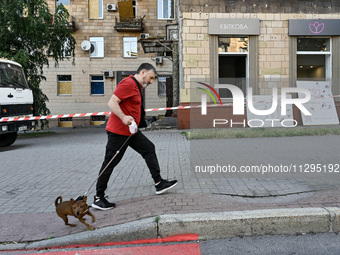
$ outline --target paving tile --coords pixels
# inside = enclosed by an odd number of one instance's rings
[[[160,214],[171,213],[235,211],[275,208],[318,207],[340,206],[340,193],[339,189],[340,175],[323,174],[313,176],[307,173],[293,173],[287,174],[231,173],[211,174],[195,173],[192,166],[209,164],[232,165],[239,170],[241,166],[251,166],[265,164],[277,166],[294,164],[298,165],[315,163],[326,164],[339,163],[338,156],[340,136],[326,136],[285,138],[208,140],[187,141],[178,130],[145,132],[146,136],[155,143],[163,178],[178,178],[179,184],[165,195],[156,196],[152,180],[143,158],[132,150],[127,150],[126,154],[111,176],[107,193],[109,200],[117,202],[117,208],[108,212],[90,209],[96,216],[97,220],[94,226],[98,228],[122,223],[147,217],[155,217]],[[85,231],[86,227],[79,222],[75,228],[65,226],[55,212],[54,200],[61,194],[64,200],[83,194],[96,178],[102,161],[106,142],[106,135],[103,128],[90,128],[88,129],[58,129],[56,135],[37,138],[20,139],[8,149],[0,148],[1,165],[0,194],[0,242],[19,241],[33,241]],[[93,186],[88,195],[90,204],[96,191]]]

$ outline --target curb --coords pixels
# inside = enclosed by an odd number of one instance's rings
[[[110,242],[128,241],[144,239],[148,239],[157,238],[157,223],[155,222],[155,218],[148,218],[137,221],[131,222],[109,227],[98,229],[94,231],[88,231],[80,233],[43,241],[35,242],[31,244],[26,246],[25,249],[35,249],[57,247],[61,247],[75,245],[85,245],[98,244]]]
[[[35,242],[31,244],[16,244],[0,245],[0,251],[21,249],[32,250],[46,248],[56,248],[75,245],[93,245],[107,243],[130,241],[162,238],[184,234],[197,234],[199,240],[204,240],[235,237],[263,235],[290,235],[310,233],[340,232],[340,208],[336,207],[331,207],[327,208],[312,208],[278,209],[209,213],[176,214],[162,215],[158,219],[154,217],[118,225],[61,237],[53,239]]]
[[[219,213],[203,213],[187,215],[167,215],[161,216],[159,223],[159,237],[168,236],[186,233],[195,233],[199,235],[199,239],[203,240],[236,237],[266,235],[282,235],[310,233],[340,232],[340,208],[299,208],[297,209],[277,209]]]

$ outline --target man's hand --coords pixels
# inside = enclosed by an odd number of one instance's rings
[[[114,94],[113,94],[108,104],[108,105],[113,113],[120,118],[125,125],[130,125],[134,120],[135,119],[131,116],[127,115],[124,114],[119,105],[119,103],[122,101]]]
[[[124,115],[121,119],[124,124],[126,125],[130,125],[134,120],[134,118],[132,116]]]

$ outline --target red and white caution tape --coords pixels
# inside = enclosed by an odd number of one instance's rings
[[[74,117],[84,117],[93,116],[108,115],[112,113],[109,111],[107,112],[103,112],[85,113],[73,114],[51,115],[43,116],[21,117],[17,117],[1,118],[0,120],[0,124],[1,122],[22,121],[45,120],[56,119]],[[201,105],[194,105],[192,106],[185,106],[169,107],[161,108],[145,109],[146,112],[164,111],[171,110],[177,110],[186,109],[199,108],[203,106]],[[221,105],[219,104],[212,104],[206,106],[208,107],[232,106],[232,105],[232,103],[226,103]],[[330,96],[334,98],[336,97],[340,97],[340,95],[334,95],[336,96]],[[262,103],[266,101],[264,101],[260,101],[256,103]],[[322,97],[318,97],[316,98],[320,98]]]
[[[194,106],[185,106],[171,107],[161,108],[145,109],[145,112],[163,111],[172,110],[189,109],[192,108],[198,108],[202,106],[200,105],[196,105]]]
[[[71,114],[53,115],[41,116],[23,117],[14,117],[4,118],[0,119],[0,122],[21,121],[25,121],[42,120],[57,119],[61,118],[74,117],[82,117],[89,116],[106,115],[111,113],[109,112],[97,112],[95,113],[89,113]]]
[[[93,116],[108,115],[112,113],[108,111],[109,112],[99,112],[89,113],[69,114],[53,115],[41,116],[21,117],[14,117],[2,118],[1,117],[0,122],[23,121],[44,120],[56,119],[74,117],[82,117]],[[193,106],[183,106],[171,107],[161,108],[145,109],[146,112],[164,111],[171,110],[177,110],[195,108],[199,108],[202,106],[200,105],[195,105]],[[206,105],[209,107],[219,106],[221,105]],[[226,106],[233,105],[229,103],[228,104],[224,104],[221,106]]]

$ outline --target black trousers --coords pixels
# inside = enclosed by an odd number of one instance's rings
[[[108,182],[113,170],[118,164],[121,160],[128,146],[129,146],[141,155],[144,159],[150,171],[152,177],[155,183],[161,181],[160,169],[157,157],[155,151],[155,147],[153,143],[143,134],[138,130],[137,134],[132,135],[126,143],[123,148],[120,148],[128,138],[128,136],[119,135],[111,132],[107,131],[108,138],[106,148],[105,158],[99,173],[100,174],[116,153],[120,149],[120,151],[115,158],[106,169],[104,173],[100,177],[97,182],[96,188],[98,197],[104,197]]]

